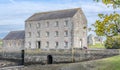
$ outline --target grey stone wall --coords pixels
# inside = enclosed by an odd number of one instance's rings
[[[18,39],[20,40],[3,40],[3,45],[2,50],[9,51],[18,51],[24,49],[24,42],[26,42],[22,39]]]
[[[69,52],[71,51],[61,51],[63,52],[59,51],[45,52],[37,53],[39,52],[35,53],[34,52],[32,53],[27,53],[26,51],[25,62],[36,62],[43,63],[47,63],[47,56],[50,55],[53,57],[53,63],[66,62],[72,62],[74,59],[75,62],[87,60],[98,59],[112,56],[117,55],[119,55],[120,54],[120,50],[115,50],[117,49],[111,50],[106,49],[104,50],[76,50]]]
[[[68,17],[69,18],[56,19],[44,20],[36,21],[32,21],[26,22],[25,31],[25,39],[26,43],[25,44],[25,48],[30,49],[34,49],[38,48],[37,42],[40,41],[41,43],[40,49],[47,49],[47,50],[52,49],[69,49],[73,46],[71,46],[72,41],[71,43],[71,38],[72,22],[72,18]],[[64,44],[65,41],[69,42],[68,43],[68,47],[65,47]],[[69,36],[65,37],[64,32],[67,31],[68,31],[68,35]],[[58,31],[58,37],[55,36],[55,31]],[[58,42],[59,43],[57,48],[55,46],[55,42]],[[66,27],[65,24],[66,19],[68,21],[68,25]],[[47,48],[46,45],[47,40],[49,42],[49,46]],[[55,25],[56,21],[59,23],[57,28]],[[49,36],[47,38],[46,33],[47,32],[49,32]],[[40,36],[37,36],[37,32],[40,32]],[[31,32],[31,36],[29,38],[29,34],[27,33]],[[49,22],[49,26],[46,26],[47,22]],[[37,27],[38,24],[40,24],[40,27]],[[28,44],[31,43],[30,45]],[[31,24],[31,28],[30,26]]]
[[[120,54],[120,50],[116,49],[111,49],[113,50],[109,49],[100,49],[94,50],[96,49],[92,50],[88,50],[90,49],[86,50],[85,49],[83,50],[79,49],[75,49],[73,50],[52,50],[48,51],[38,50],[25,50],[25,63],[36,63],[47,64],[48,59],[47,59],[49,54],[50,56],[51,54],[53,61],[53,63],[69,62],[72,62],[74,60],[75,62],[89,60],[97,59],[113,56],[118,55]],[[3,52],[0,52],[0,58],[4,58],[15,59],[16,61],[19,60],[17,61],[21,60],[21,52],[7,52],[3,54]]]

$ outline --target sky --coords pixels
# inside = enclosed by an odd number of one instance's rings
[[[98,18],[98,14],[101,13],[107,14],[108,13],[112,13],[114,10],[112,8],[108,8],[103,4],[101,2],[97,3],[92,0],[0,0],[0,38],[4,38],[8,33],[8,32],[18,30],[24,30],[24,26],[25,22],[24,21],[33,14],[38,12],[42,12],[49,11],[65,9],[78,8],[82,8],[83,11],[87,19],[88,23],[87,22],[89,29],[90,27],[94,28],[91,25],[95,23],[95,22]],[[119,8],[114,11],[120,12]],[[91,34],[89,33],[95,34],[94,32],[90,32],[87,34]]]

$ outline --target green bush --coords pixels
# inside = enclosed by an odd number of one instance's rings
[[[119,37],[117,36],[115,37],[108,37],[106,41],[105,42],[105,48],[110,49],[120,49],[120,35]]]

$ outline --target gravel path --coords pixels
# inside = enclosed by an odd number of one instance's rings
[[[80,63],[70,63],[68,64],[59,64],[45,65],[34,65],[26,66],[21,70],[90,70],[89,66],[88,68],[86,64]]]

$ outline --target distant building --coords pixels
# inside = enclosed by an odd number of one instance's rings
[[[94,45],[98,43],[103,44],[103,38],[101,37],[90,34],[87,39],[88,39],[87,42],[88,40],[88,45]]]
[[[24,49],[24,45],[25,41],[24,42],[25,38],[25,31],[12,31],[10,32],[9,32],[7,36],[3,39],[3,49],[12,50],[20,50]]]
[[[87,20],[83,12],[80,8],[74,8],[76,9],[71,9],[55,11],[46,12],[36,13],[29,18],[25,21],[25,48],[30,49],[47,49],[45,50],[54,49],[71,49],[72,47],[77,48],[87,47]]]

